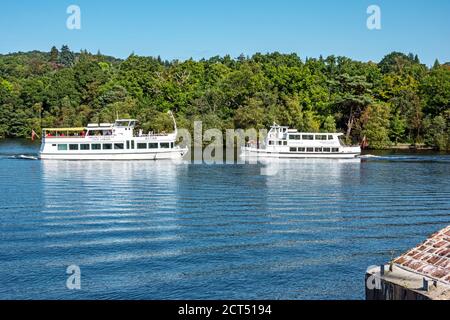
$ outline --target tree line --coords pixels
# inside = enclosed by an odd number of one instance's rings
[[[171,109],[176,115],[179,126],[192,130],[194,121],[203,121],[203,129],[266,128],[275,122],[309,132],[344,132],[349,141],[358,142],[365,136],[371,148],[379,149],[402,143],[430,146],[442,150],[450,150],[450,63],[441,64],[438,60],[431,69],[422,63],[417,55],[393,52],[385,56],[379,63],[355,61],[345,57],[334,56],[302,59],[296,54],[258,53],[250,57],[242,55],[236,58],[228,56],[199,60],[167,61],[157,57],[143,57],[132,54],[125,60],[85,51],[74,53],[66,45],[59,49],[52,47],[49,53],[38,51],[0,55],[0,137],[29,137],[32,130],[39,132],[42,127],[84,126],[88,123],[115,121],[116,116],[137,118],[145,131],[169,131],[173,125],[166,112]]]

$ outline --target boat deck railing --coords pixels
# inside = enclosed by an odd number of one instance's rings
[[[141,134],[136,137],[155,137],[166,136],[170,135],[170,134],[163,132],[161,133],[155,133]]]

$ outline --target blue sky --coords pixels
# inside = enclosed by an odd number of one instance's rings
[[[49,51],[52,45],[68,44],[75,52],[84,49],[124,58],[133,52],[140,55],[160,56],[166,59],[208,58],[212,56],[229,54],[236,58],[242,53],[250,55],[256,52],[269,52],[298,53],[302,58],[332,55],[343,55],[362,61],[378,61],[386,54],[392,51],[410,52],[417,53],[423,62],[431,65],[437,57],[442,62],[450,61],[450,0],[291,0],[230,0],[224,1],[204,0],[16,0],[0,3],[0,53],[35,50]],[[381,7],[382,30],[369,31],[366,26],[367,7],[373,3]],[[66,29],[67,7],[72,4],[78,5],[81,9],[81,30]]]

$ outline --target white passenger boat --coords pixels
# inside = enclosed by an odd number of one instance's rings
[[[141,129],[135,132],[137,121],[133,119],[124,119],[116,120],[114,124],[105,123],[101,124],[90,124],[84,128],[63,128],[43,129],[43,133],[41,146],[39,154],[39,158],[43,160],[158,160],[169,159],[173,160],[180,159],[188,152],[188,148],[182,148],[176,145],[177,131],[176,123],[172,114],[175,129],[173,133],[169,134],[158,134],[151,132],[144,134]]]
[[[348,146],[340,139],[345,135],[338,133],[302,133],[294,129],[274,124],[269,132],[264,142],[259,146],[253,142],[242,148],[242,157],[249,157],[274,158],[321,158],[344,159],[349,159],[358,157],[361,153],[361,146]]]

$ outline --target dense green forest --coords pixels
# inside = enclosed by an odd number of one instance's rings
[[[41,127],[83,126],[90,122],[112,122],[116,116],[137,118],[145,130],[161,131],[171,129],[172,123],[166,112],[173,109],[180,127],[192,129],[194,120],[203,121],[203,129],[214,128],[266,128],[275,122],[305,131],[341,131],[356,143],[366,136],[371,148],[382,148],[400,143],[422,144],[445,150],[450,150],[450,63],[441,64],[437,61],[431,69],[422,64],[417,56],[394,52],[387,55],[379,63],[355,61],[345,57],[310,58],[303,60],[295,54],[256,54],[251,57],[241,56],[235,59],[229,56],[211,58],[207,60],[167,61],[157,58],[132,55],[125,60],[87,52],[73,53],[66,45],[59,49],[53,47],[50,52],[31,52],[0,55],[0,137],[29,137],[31,130],[40,131]]]

